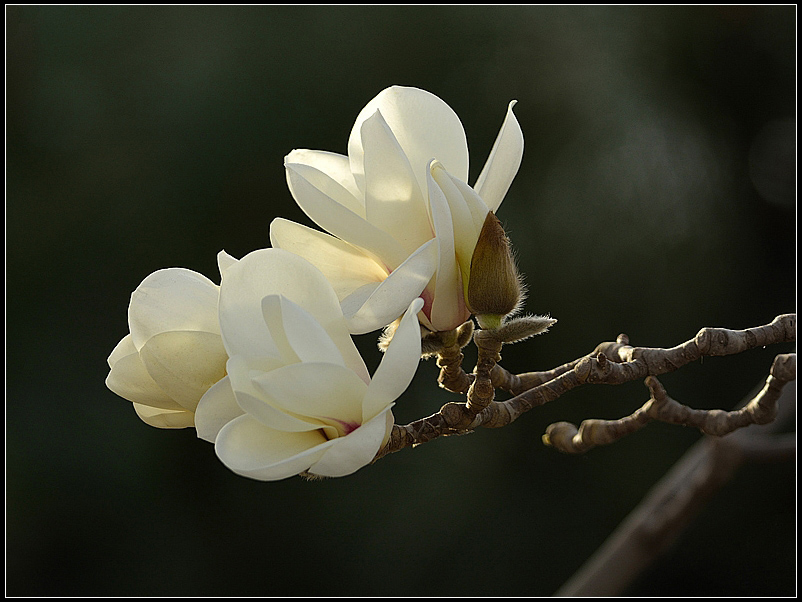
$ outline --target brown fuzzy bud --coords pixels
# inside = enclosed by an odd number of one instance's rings
[[[480,233],[471,261],[469,277],[466,292],[466,303],[471,312],[477,316],[483,328],[500,326],[504,317],[518,309],[523,297],[521,280],[513,259],[509,241],[500,222],[493,213],[489,212]]]

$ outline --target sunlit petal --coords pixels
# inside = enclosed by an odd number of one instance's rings
[[[433,222],[439,247],[439,263],[436,275],[434,298],[431,311],[431,322],[437,330],[448,330],[457,327],[467,319],[468,314],[465,308],[461,280],[461,275],[456,262],[453,224],[448,204],[444,194],[429,173],[429,186],[428,186],[430,206]]]
[[[365,188],[365,214],[368,221],[397,240],[407,252],[413,251],[433,236],[423,196],[407,157],[379,111],[362,124],[362,136],[364,152]]]
[[[374,226],[356,213],[350,210],[321,191],[311,183],[291,164],[286,164],[286,170],[289,187],[298,205],[317,225],[333,235],[360,247],[386,265],[388,269],[394,269],[407,257],[402,246],[387,233]]]
[[[364,287],[358,291],[362,296],[355,295],[343,300],[343,311],[348,321],[350,331],[355,334],[362,334],[382,328],[392,322],[406,310],[412,300],[420,295],[431,279],[437,267],[438,256],[437,241],[431,240],[422,246],[375,288]]]
[[[349,190],[328,174],[317,168],[304,163],[294,163],[293,158],[300,158],[298,152],[294,151],[285,158],[285,165],[291,166],[292,170],[312,186],[350,211],[364,218],[365,214],[365,205],[362,199],[362,195],[354,196]],[[338,179],[343,179],[338,174]]]
[[[467,181],[468,176],[468,149],[463,126],[455,112],[441,99],[427,91],[411,87],[393,86],[382,91],[363,108],[356,120],[349,139],[348,152],[353,173],[359,187],[364,190],[364,160],[364,151],[361,138],[361,124],[379,110],[407,156],[421,191],[427,190],[428,164],[433,157],[441,161],[449,172]]]
[[[349,158],[345,155],[324,151],[301,149],[296,149],[289,153],[285,159],[285,163],[293,163],[305,165],[315,168],[325,174],[349,192],[358,200],[362,198],[362,194],[357,186],[350,168]],[[362,214],[364,210],[356,212]]]
[[[523,134],[519,124],[512,110],[517,101],[513,101],[509,104],[506,117],[489,156],[476,182],[474,188],[490,209],[495,213],[503,200],[520,166],[523,154],[524,145]]]

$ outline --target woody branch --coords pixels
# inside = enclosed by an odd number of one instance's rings
[[[664,396],[656,376],[674,371],[705,356],[725,356],[768,345],[796,341],[796,314],[783,314],[764,326],[740,330],[717,328],[704,328],[693,338],[678,346],[666,349],[631,346],[627,335],[619,335],[615,342],[601,343],[589,354],[547,372],[532,372],[516,375],[508,372],[497,363],[503,343],[517,340],[508,332],[515,327],[476,331],[473,338],[479,349],[479,359],[472,375],[464,373],[460,365],[462,353],[451,352],[445,354],[438,351],[438,364],[441,368],[441,386],[457,393],[468,393],[476,380],[492,382],[491,393],[497,388],[511,393],[515,396],[505,401],[488,400],[488,391],[481,393],[479,404],[452,402],[445,404],[437,413],[406,425],[394,425],[389,441],[375,458],[446,435],[467,433],[479,427],[496,428],[508,425],[525,412],[556,399],[574,388],[586,384],[618,384],[650,377],[649,384],[658,397]],[[735,428],[754,422],[753,417],[761,413],[744,413],[732,423],[748,420]],[[773,381],[767,387],[774,390],[786,381],[772,374]],[[653,416],[643,410],[633,422],[654,420]],[[795,377],[795,356],[791,380]],[[768,394],[761,402],[770,403]],[[551,438],[547,433],[545,440],[551,444]],[[662,402],[662,407],[672,406]]]

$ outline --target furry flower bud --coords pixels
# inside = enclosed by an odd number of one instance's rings
[[[475,315],[482,328],[499,328],[505,316],[517,310],[523,299],[523,291],[521,279],[511,253],[510,244],[502,225],[493,213],[488,212],[471,260],[469,280],[466,291],[466,302],[471,312]]]

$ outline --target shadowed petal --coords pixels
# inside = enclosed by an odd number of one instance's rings
[[[231,421],[220,430],[215,443],[215,449],[218,456],[227,467],[238,474],[259,480],[268,481],[283,479],[298,474],[319,460],[336,439],[328,441],[320,431],[295,432],[278,431],[268,427],[246,414]]]
[[[153,407],[168,410],[182,411],[184,408],[169,396],[153,379],[148,372],[131,340],[131,336],[127,335],[117,345],[108,359],[111,370],[105,381],[106,386],[112,391],[126,400]]]
[[[382,282],[377,287],[367,286],[360,289],[353,295],[343,300],[342,307],[352,334],[364,334],[384,327],[392,322],[406,310],[412,300],[419,296],[430,281],[437,267],[437,241],[431,240],[424,244]]]
[[[386,415],[390,410],[389,405],[384,411],[346,436],[329,441],[333,444],[328,448],[320,459],[310,466],[309,472],[321,476],[336,477],[345,476],[353,473],[371,462],[386,439],[388,428],[392,428],[392,420],[387,420]]]
[[[138,350],[145,342],[154,335],[173,330],[194,330],[215,333],[220,333],[217,318],[218,287],[203,275],[183,268],[169,268],[154,272],[146,278],[132,294],[128,312],[129,324],[133,342]]]
[[[306,259],[321,271],[333,287],[340,301],[365,284],[382,282],[389,273],[374,259],[355,246],[330,235],[278,217],[271,223],[270,230],[271,245],[294,253]]]
[[[228,358],[219,335],[206,332],[192,331],[172,331],[158,334],[147,340],[140,350],[140,357],[148,372],[155,382],[173,399],[186,409],[193,411],[203,394],[215,383],[225,376],[225,366]]]
[[[394,402],[406,390],[415,374],[420,362],[421,352],[421,341],[420,328],[417,315],[423,306],[423,299],[416,299],[410,305],[393,335],[379,366],[373,376],[363,401],[363,412],[362,421],[366,422],[374,417],[383,409]]]
[[[136,403],[132,403],[137,414],[142,421],[151,426],[158,428],[168,429],[189,428],[193,426],[193,412],[185,410],[172,410],[160,409]]]
[[[195,412],[195,427],[199,438],[214,443],[217,435],[223,426],[235,418],[245,413],[238,405],[228,377],[226,376],[210,388],[200,400]]]

